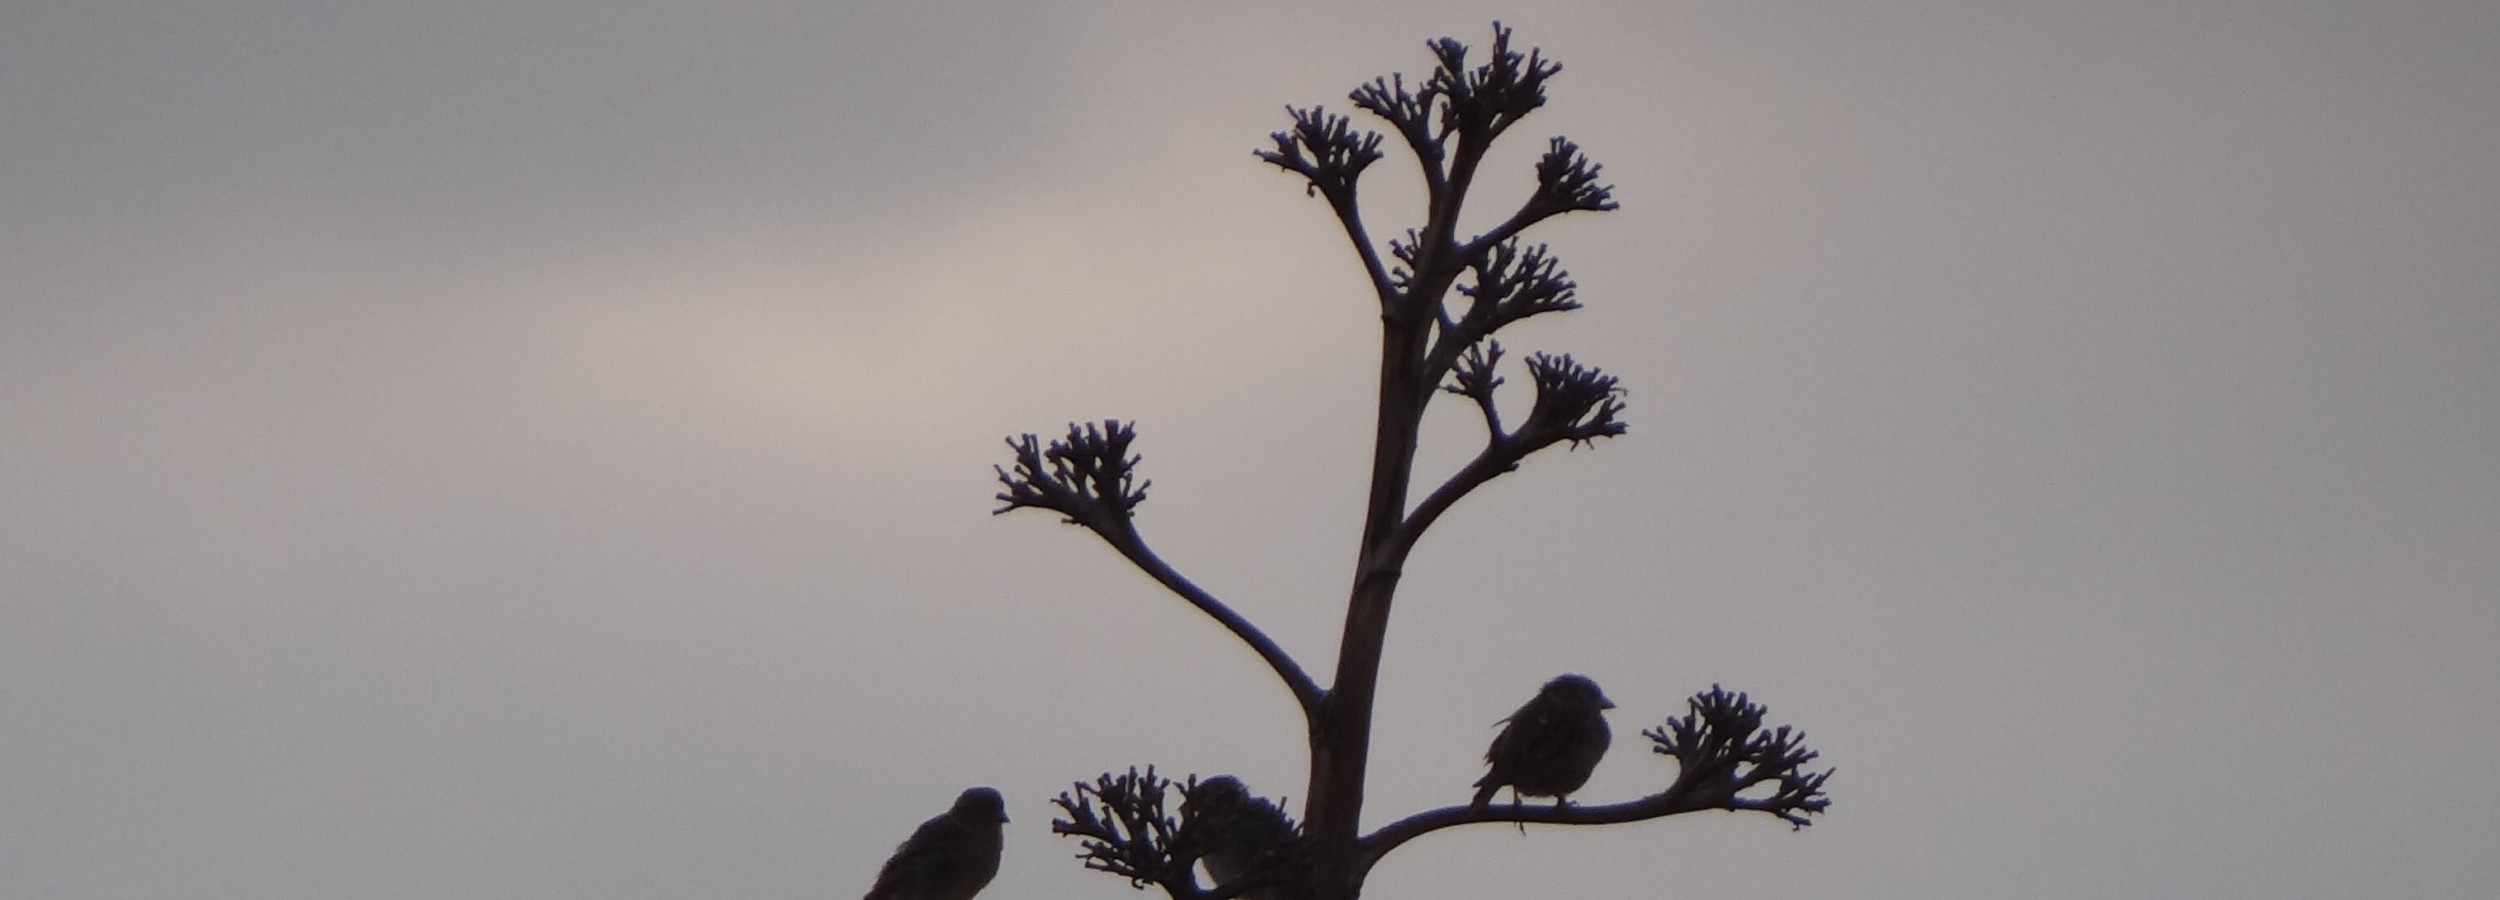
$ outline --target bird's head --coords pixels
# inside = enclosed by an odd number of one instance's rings
[[[1005,811],[1003,796],[997,790],[987,787],[975,787],[964,790],[954,803],[949,815],[960,821],[980,824],[1003,823],[1010,821]]]
[[[1578,708],[1602,710],[1615,708],[1615,704],[1604,695],[1596,683],[1585,676],[1574,673],[1569,673],[1558,676],[1546,683],[1541,690],[1541,696]]]
[[[1216,811],[1234,808],[1243,803],[1248,796],[1245,786],[1235,777],[1228,775],[1218,775],[1195,783],[1184,795],[1183,813],[1196,812],[1202,815]]]

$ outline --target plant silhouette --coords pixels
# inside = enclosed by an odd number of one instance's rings
[[[1536,187],[1507,217],[1481,234],[1461,235],[1459,218],[1489,147],[1545,102],[1545,85],[1561,68],[1536,50],[1513,51],[1510,31],[1496,23],[1489,55],[1471,65],[1467,46],[1449,37],[1427,43],[1437,65],[1417,86],[1391,75],[1355,88],[1351,105],[1383,122],[1413,156],[1427,191],[1424,222],[1382,245],[1374,242],[1358,203],[1357,180],[1383,156],[1384,138],[1320,107],[1287,108],[1293,123],[1255,156],[1302,179],[1309,194],[1324,200],[1349,239],[1378,303],[1382,338],[1375,441],[1363,528],[1335,672],[1323,685],[1263,631],[1155,555],[1138,532],[1134,516],[1150,485],[1136,473],[1135,426],[1117,419],[1069,425],[1065,436],[1045,442],[1031,434],[1008,439],[1013,461],[998,469],[1000,511],[1044,509],[1092,532],[1164,587],[1219,622],[1266,662],[1297,702],[1306,724],[1311,763],[1299,825],[1228,775],[1174,781],[1151,766],[1098,776],[1059,796],[1054,832],[1080,839],[1083,865],[1186,899],[1352,900],[1382,856],[1432,831],[1475,822],[1605,825],[1710,809],[1762,811],[1802,828],[1829,803],[1800,730],[1763,727],[1764,707],[1715,685],[1688,700],[1688,711],[1642,733],[1677,769],[1656,794],[1604,805],[1463,802],[1406,816],[1367,834],[1360,832],[1376,687],[1390,612],[1406,559],[1423,534],[1460,499],[1544,449],[1625,434],[1623,390],[1615,377],[1564,354],[1531,353],[1522,363],[1535,392],[1525,415],[1508,424],[1495,397],[1506,352],[1495,333],[1528,317],[1580,308],[1575,285],[1545,245],[1524,243],[1522,233],[1556,215],[1616,209],[1611,189],[1576,143],[1554,136],[1535,167]],[[1462,398],[1479,410],[1487,435],[1472,459],[1414,500],[1414,466],[1424,408],[1442,392]],[[1550,753],[1562,763],[1534,763],[1530,736],[1486,777],[1542,797],[1572,793],[1605,748],[1606,726],[1598,720],[1594,748],[1565,746]],[[1583,720],[1554,741],[1592,734]],[[1218,883],[1202,884],[1196,873],[1203,859]]]

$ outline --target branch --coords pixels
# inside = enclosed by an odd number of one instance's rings
[[[1133,515],[1151,482],[1137,479],[1134,466],[1142,457],[1127,452],[1136,435],[1132,425],[1110,418],[1100,424],[1070,424],[1067,438],[1052,440],[1045,448],[1033,433],[1006,440],[1014,455],[1013,468],[994,467],[1005,490],[995,496],[1003,504],[994,515],[1028,507],[1060,512],[1065,522],[1085,526],[1162,585],[1224,626],[1267,662],[1292,693],[1307,718],[1315,716],[1325,693],[1281,646],[1245,618],[1173,569],[1149,548],[1135,529]]]
[[[1415,507],[1401,523],[1393,540],[1393,552],[1400,558],[1414,546],[1435,521],[1461,498],[1479,486],[1515,469],[1526,454],[1519,443],[1505,435],[1495,434],[1473,460],[1459,469]]]
[[[1497,340],[1488,340],[1481,344],[1470,345],[1452,367],[1452,383],[1441,385],[1441,390],[1469,398],[1477,405],[1487,427],[1489,441],[1499,439],[1505,434],[1495,400],[1495,391],[1506,381],[1493,373],[1504,351]]]
[[[1352,92],[1354,104],[1392,123],[1415,151],[1427,185],[1425,226],[1401,254],[1413,269],[1413,281],[1430,287],[1434,300],[1469,257],[1455,241],[1457,218],[1478,167],[1494,138],[1545,102],[1543,82],[1561,69],[1535,49],[1524,55],[1508,49],[1511,31],[1497,23],[1490,57],[1484,65],[1469,67],[1467,45],[1446,36],[1426,44],[1438,63],[1419,91],[1409,94],[1401,79],[1374,82]],[[1437,128],[1425,124],[1437,113]]]
[[[1512,240],[1528,228],[1548,218],[1574,211],[1611,211],[1620,207],[1612,198],[1612,186],[1597,184],[1596,179],[1603,166],[1588,159],[1573,142],[1559,136],[1549,139],[1549,148],[1537,165],[1538,188],[1508,220],[1465,244],[1462,251],[1471,255]]]
[[[1461,352],[1517,321],[1539,314],[1579,309],[1575,284],[1543,244],[1527,247],[1513,241],[1469,256],[1475,284],[1457,286],[1456,291],[1470,299],[1465,313],[1453,319],[1444,308],[1438,322],[1439,328],[1419,375],[1426,381],[1435,382],[1457,362]]]
[[[1599,806],[1584,805],[1511,807],[1495,804],[1480,808],[1458,805],[1418,813],[1385,826],[1363,838],[1358,846],[1358,870],[1366,871],[1394,848],[1430,832],[1462,825],[1488,822],[1593,825],[1628,823],[1713,808],[1666,792],[1632,801]]]
[[[1533,353],[1526,362],[1537,385],[1537,397],[1528,418],[1516,432],[1503,433],[1491,403],[1490,359],[1477,368],[1461,367],[1457,385],[1443,385],[1444,390],[1476,398],[1491,430],[1485,448],[1413,508],[1400,525],[1393,539],[1393,558],[1401,558],[1443,513],[1475,488],[1516,468],[1527,456],[1559,442],[1588,443],[1598,438],[1622,435],[1628,427],[1616,418],[1624,407],[1617,379],[1594,367],[1581,365],[1567,355],[1558,357]],[[1498,343],[1492,343],[1492,353],[1498,357]]]
[[[1391,281],[1396,287],[1405,288],[1413,284],[1418,267],[1420,236],[1416,229],[1408,228],[1402,238],[1392,238],[1389,243],[1390,254],[1400,265],[1391,269]]]
[[[1220,623],[1257,653],[1287,686],[1308,720],[1315,720],[1326,694],[1291,656],[1256,626],[1170,567],[1145,544],[1132,525],[1124,522],[1117,532],[1101,534],[1105,540],[1136,566],[1165,587]]]
[[[1803,733],[1784,725],[1769,733],[1759,730],[1765,708],[1717,686],[1688,700],[1690,714],[1643,733],[1656,743],[1652,750],[1679,760],[1678,778],[1664,791],[1635,800],[1602,806],[1500,807],[1451,806],[1422,812],[1389,824],[1360,840],[1357,871],[1366,871],[1386,854],[1410,840],[1441,829],[1482,822],[1593,825],[1633,822],[1704,810],[1757,811],[1777,816],[1798,830],[1813,824],[1807,817],[1825,812],[1830,803],[1822,788],[1833,771],[1807,772],[1800,768],[1820,755],[1803,746]],[[1742,791],[1767,783],[1777,783],[1769,796],[1739,796]]]
[[[1356,249],[1384,306],[1395,298],[1392,283],[1360,218],[1355,185],[1362,171],[1382,157],[1378,133],[1353,131],[1347,116],[1328,114],[1322,106],[1303,109],[1286,107],[1295,124],[1294,129],[1271,134],[1276,149],[1253,151],[1257,158],[1302,176],[1307,181],[1306,192],[1321,195],[1328,201]]]

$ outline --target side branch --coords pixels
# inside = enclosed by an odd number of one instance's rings
[[[1379,147],[1382,138],[1376,133],[1354,131],[1347,116],[1331,114],[1320,107],[1304,109],[1288,106],[1288,114],[1296,121],[1293,130],[1271,134],[1275,149],[1254,151],[1255,157],[1306,179],[1306,191],[1326,198],[1354,246],[1385,309],[1396,300],[1396,288],[1361,220],[1355,186],[1362,171],[1382,157]]]
[[[1416,506],[1400,525],[1394,541],[1397,554],[1401,557],[1414,546],[1437,519],[1463,497],[1479,486],[1515,469],[1527,454],[1518,443],[1497,432],[1476,457],[1451,476]],[[1488,406],[1486,415],[1490,427],[1498,428],[1498,421]]]
[[[1357,200],[1350,195],[1341,203],[1331,200],[1331,205],[1350,241],[1353,245],[1384,310],[1392,308],[1400,299],[1401,279],[1387,269],[1362,220]]]
[[[1595,825],[1635,822],[1708,809],[1719,808],[1690,795],[1680,796],[1671,791],[1628,802],[1598,806],[1587,805],[1508,807],[1497,804],[1477,809],[1462,804],[1418,813],[1385,826],[1360,840],[1358,847],[1358,871],[1367,871],[1391,850],[1421,835],[1451,827],[1484,822]]]
[[[1602,166],[1588,159],[1577,144],[1559,136],[1550,139],[1548,150],[1537,165],[1538,188],[1511,217],[1491,230],[1466,243],[1461,249],[1462,254],[1471,257],[1517,237],[1522,232],[1545,219],[1575,211],[1606,212],[1620,207],[1612,198],[1612,186],[1597,183]]]
[[[1498,342],[1487,341],[1485,354],[1471,353],[1457,369],[1457,382],[1442,389],[1475,400],[1487,421],[1488,441],[1478,455],[1417,504],[1398,526],[1392,558],[1401,558],[1443,513],[1477,487],[1515,469],[1527,456],[1557,443],[1579,444],[1623,434],[1627,426],[1618,418],[1624,407],[1618,380],[1595,367],[1577,363],[1569,355],[1532,354],[1527,363],[1538,392],[1529,416],[1516,431],[1504,432],[1491,393],[1501,382],[1490,373],[1501,354]]]
[[[1575,285],[1544,245],[1523,247],[1513,241],[1468,257],[1475,283],[1454,288],[1469,301],[1463,314],[1453,317],[1445,302],[1437,323],[1437,333],[1417,375],[1428,386],[1463,362],[1478,362],[1463,359],[1499,330],[1530,316],[1579,309]],[[1467,372],[1460,371],[1460,387],[1445,389],[1475,397],[1465,389]],[[1487,360],[1474,367],[1481,368],[1492,361]]]
[[[1756,811],[1774,815],[1799,830],[1812,824],[1808,817],[1827,811],[1830,800],[1822,789],[1833,770],[1816,772],[1803,768],[1820,754],[1804,746],[1804,732],[1785,726],[1765,730],[1761,725],[1766,709],[1744,695],[1716,686],[1687,700],[1691,712],[1643,733],[1653,741],[1652,751],[1678,760],[1678,775],[1664,791],[1632,801],[1602,806],[1451,806],[1419,813],[1390,824],[1359,840],[1357,871],[1365,871],[1397,846],[1435,830],[1482,822],[1594,825],[1641,821],[1703,810]],[[1747,791],[1768,785],[1768,795]]]
[[[1105,541],[1141,570],[1171,591],[1223,625],[1261,657],[1292,692],[1307,719],[1315,720],[1324,697],[1322,689],[1280,645],[1238,613],[1176,571],[1149,548],[1129,523],[1123,523],[1117,531],[1101,534]]]
[[[1003,504],[993,514],[1024,508],[1047,509],[1061,514],[1067,523],[1083,526],[1107,542],[1150,577],[1223,625],[1268,663],[1294,696],[1307,719],[1315,720],[1325,694],[1297,662],[1259,628],[1169,566],[1146,545],[1133,523],[1134,508],[1143,502],[1150,483],[1136,478],[1135,465],[1142,458],[1127,452],[1136,435],[1132,425],[1113,419],[1097,424],[1070,424],[1067,438],[1051,440],[1046,446],[1032,433],[1006,440],[1014,456],[1013,468],[997,467],[998,479],[1005,489],[995,497]]]

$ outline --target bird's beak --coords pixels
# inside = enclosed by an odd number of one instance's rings
[[[1605,698],[1601,695],[1600,699],[1601,709],[1611,709],[1616,708],[1616,704],[1609,699]]]

